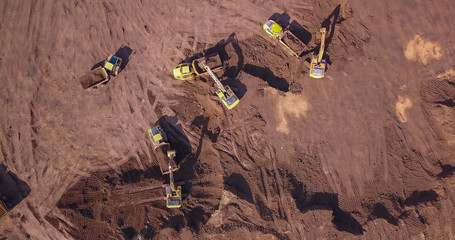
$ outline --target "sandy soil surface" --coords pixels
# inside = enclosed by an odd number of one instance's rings
[[[455,239],[455,73],[454,48],[455,2],[451,0],[426,1],[404,0],[365,1],[355,0],[173,1],[0,1],[0,158],[0,192],[8,197],[12,209],[0,225],[0,239],[343,239]],[[227,66],[221,79],[234,89],[241,100],[233,110],[227,110],[214,94],[215,87],[211,80],[177,81],[172,78],[172,67],[207,50],[220,52]],[[154,152],[146,130],[158,121],[168,133],[172,146],[177,149],[180,169],[176,173],[176,180],[187,182],[184,190],[189,193],[180,209],[167,210],[163,200],[164,192],[161,185],[167,181],[158,168],[162,156]],[[299,58],[289,56],[273,39],[267,37],[261,26],[268,18],[277,16],[296,30],[309,49]],[[96,66],[111,54],[116,54],[124,59],[121,72],[105,86],[94,91],[83,91],[77,78]],[[328,28],[326,57],[329,65],[324,79],[313,79],[308,76],[308,57],[317,50],[320,39],[318,31],[321,26]]]

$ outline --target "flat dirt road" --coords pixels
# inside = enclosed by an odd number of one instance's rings
[[[333,0],[131,1],[52,1],[48,0],[22,1],[0,1],[0,192],[11,211],[0,222],[0,239],[455,239],[455,37],[455,2],[451,0],[424,1],[408,0],[363,1],[357,0]],[[241,102],[231,110],[226,109],[214,93],[216,88],[210,78],[187,81],[173,80],[172,69],[180,63],[207,51],[219,52],[226,66],[218,76],[234,90]],[[159,122],[176,151],[179,169],[175,174],[176,181],[185,181],[184,191],[189,194],[179,209],[166,209],[162,185],[169,180],[159,172],[163,157],[153,150],[146,130]],[[92,91],[84,91],[77,79],[112,54],[123,57],[121,72],[103,87]],[[269,17],[289,26],[307,46],[299,59],[286,53],[275,39],[268,38],[261,26]],[[324,79],[309,78],[309,59],[319,48],[321,27],[327,27],[326,52],[328,67]]]

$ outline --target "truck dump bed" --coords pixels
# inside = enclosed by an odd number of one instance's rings
[[[223,63],[219,54],[215,53],[210,55],[202,57],[193,61],[193,66],[195,70],[198,75],[205,74],[207,73],[203,65],[204,63],[208,66],[214,71],[221,69],[223,65]]]
[[[289,31],[285,31],[284,35],[280,41],[285,48],[293,55],[297,57],[299,57],[302,52],[306,50],[306,45],[290,31],[288,30]]]
[[[99,67],[79,77],[79,80],[84,90],[89,88],[94,87],[108,80],[108,75],[104,68],[103,67]]]

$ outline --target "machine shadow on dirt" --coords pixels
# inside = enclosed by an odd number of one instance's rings
[[[239,173],[233,173],[228,176],[224,178],[224,184],[225,188],[236,195],[241,199],[243,199],[251,203],[254,203],[251,189],[248,183],[243,175]]]
[[[23,200],[30,194],[31,190],[28,184],[24,181],[18,178],[17,175],[7,169],[7,168],[4,164],[0,164],[0,195],[1,199],[5,204],[8,210],[11,210]]]
[[[306,190],[304,184],[296,178],[292,173],[288,175],[290,181],[292,185],[291,195],[294,200],[299,211],[303,213],[324,209],[325,210],[332,210],[333,217],[332,222],[338,230],[348,232],[355,235],[363,235],[364,231],[361,223],[360,223],[348,212],[343,211],[339,206],[338,194],[334,193],[326,192],[317,192],[309,194]]]
[[[201,52],[194,55],[182,61],[181,63],[189,63],[196,59],[206,56],[211,56],[218,55],[223,63],[224,72],[221,77],[220,81],[224,84],[226,84],[232,88],[238,98],[240,99],[244,96],[247,91],[247,86],[238,80],[238,76],[243,67],[244,57],[235,34],[236,33],[231,33],[227,39],[223,39],[214,46]],[[233,59],[238,61],[232,66],[226,63]],[[230,45],[234,51],[230,51],[226,50]],[[207,79],[201,78],[205,82],[209,81]]]
[[[296,37],[306,45],[308,45],[312,39],[312,34],[302,26],[295,20],[293,20],[290,24],[289,29]]]
[[[441,166],[442,169],[441,174],[440,172],[437,176],[439,180],[440,179],[451,177],[455,174],[455,166],[453,166],[449,164],[446,164]]]
[[[360,223],[348,212],[343,211],[339,206],[338,194],[334,193],[322,192],[313,193],[306,203],[303,212],[314,210],[323,209],[332,210],[333,217],[332,221],[334,225],[338,230],[347,232],[351,233],[355,235],[363,235],[364,231],[365,231]]]
[[[176,150],[176,156],[174,160],[178,166],[191,152],[191,144],[182,127],[178,122],[178,118],[175,116],[171,116],[165,115],[160,118],[157,123],[161,126],[166,133],[170,144],[172,148]]]
[[[183,189],[183,191],[191,195],[191,190],[192,186],[191,181],[195,176],[195,172],[197,172],[196,165],[198,159],[201,153],[203,144],[204,137],[207,135],[212,142],[216,142],[218,135],[208,131],[208,125],[210,118],[203,116],[197,116],[191,123],[193,126],[200,127],[201,132],[198,145],[196,151],[192,152],[191,145],[189,145],[189,140],[187,143],[188,148],[185,149],[186,153],[185,157],[185,161],[182,162],[179,169],[176,173],[176,178],[180,178],[185,179],[186,183]],[[168,138],[171,139],[171,137]]]
[[[220,49],[219,53],[223,60],[226,61],[232,57],[227,54],[226,49],[227,45],[231,44],[235,51],[238,60],[236,66],[227,66],[223,75],[223,77],[226,77],[223,82],[230,86],[236,94],[240,100],[246,94],[247,90],[247,86],[238,80],[238,76],[243,67],[244,57],[241,49],[238,43],[235,33],[233,33],[225,40],[221,40],[217,45]]]
[[[127,66],[129,62],[129,58],[130,56],[133,52],[133,50],[127,46],[123,46],[119,48],[114,55],[121,58],[123,60],[121,65],[119,71],[120,72]]]
[[[325,55],[326,60],[329,65],[333,64],[330,60],[330,55],[329,57],[328,51],[330,44],[332,41],[335,31],[335,26],[345,20],[346,19],[340,19],[340,13],[341,5],[337,5],[337,6],[331,14],[322,22],[321,26],[327,29],[328,29],[328,34],[326,38]],[[320,45],[318,45],[314,48],[314,52],[319,52],[320,48]]]
[[[290,16],[285,12],[281,13],[276,13],[272,14],[272,16],[268,19],[274,21],[278,24],[284,28],[285,28],[289,27],[290,23]]]
[[[289,90],[289,84],[286,79],[275,76],[275,74],[269,69],[265,67],[256,66],[251,64],[246,64],[243,69],[243,71],[250,75],[260,78],[268,83],[269,86],[283,92],[288,92]]]
[[[133,50],[127,46],[123,46],[119,48],[114,55],[115,56],[119,57],[122,59],[122,63],[120,67],[119,72],[120,72],[128,65],[130,56],[133,52]],[[105,60],[103,60],[99,62],[92,66],[91,70],[93,70],[104,65]]]

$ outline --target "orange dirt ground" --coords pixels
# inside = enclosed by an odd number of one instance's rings
[[[21,186],[23,199],[9,203],[15,206],[0,223],[0,239],[357,239],[455,239],[455,44],[454,0],[420,1],[406,0],[361,1],[357,0],[328,0],[136,1],[14,1],[0,1],[0,160],[8,174],[0,174]],[[216,88],[211,79],[180,81],[172,79],[172,68],[183,61],[201,54],[205,50],[219,52],[227,65],[219,75],[242,99],[233,110],[227,110],[214,94]],[[162,125],[177,153],[180,169],[174,174],[177,181],[187,181],[184,190],[189,193],[180,209],[167,209],[163,200],[166,177],[160,174],[159,163],[164,157],[153,151],[146,129],[158,122]],[[260,26],[272,16],[290,24],[308,48],[300,59],[288,55]],[[92,91],[83,91],[77,78],[96,66],[112,53],[124,58],[121,72],[103,87]],[[308,58],[318,50],[321,26],[327,27],[326,54],[328,68],[324,79],[311,79],[308,73]],[[14,184],[1,180],[0,192],[15,193]]]

